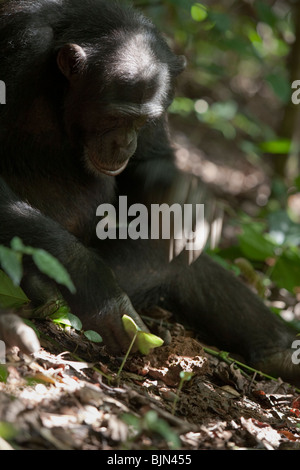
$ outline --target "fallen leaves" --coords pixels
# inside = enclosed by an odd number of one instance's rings
[[[182,335],[183,329],[172,338],[171,344],[154,349],[148,356],[136,354],[128,359],[119,378],[116,377],[119,364],[118,360],[107,355],[102,348],[78,336],[76,355],[51,353],[42,349],[31,359],[13,350],[6,365],[7,377],[0,384],[0,449],[12,448],[31,449],[89,449],[114,450],[126,448],[131,449],[169,449],[176,445],[185,450],[208,449],[283,449],[296,449],[300,447],[299,413],[300,399],[291,387],[279,381],[256,381],[244,374],[232,364],[228,365],[222,359],[205,354],[200,343],[194,339]],[[55,338],[69,343],[69,333],[65,331],[55,331]],[[179,394],[178,387],[182,375],[191,379],[183,382]],[[77,337],[72,334],[72,345]],[[80,361],[73,358],[83,356]],[[102,371],[107,375],[103,378]]]

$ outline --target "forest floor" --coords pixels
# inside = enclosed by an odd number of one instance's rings
[[[247,374],[224,356],[217,357],[206,353],[199,342],[190,336],[190,332],[177,324],[171,325],[172,342],[155,350],[148,356],[135,355],[129,359],[119,377],[117,375],[121,359],[110,357],[105,350],[70,330],[63,331],[48,321],[38,320],[38,327],[42,333],[41,342],[43,346],[34,358],[25,357],[16,348],[9,351],[7,367],[8,376],[0,384],[0,449],[55,450],[112,450],[179,449],[183,450],[300,449],[300,391],[279,380],[268,380],[254,373]],[[185,381],[179,392],[180,375],[182,371],[193,373],[191,380]],[[165,313],[158,310],[163,322]]]
[[[215,355],[207,352],[196,338],[196,332],[187,330],[181,325],[173,323],[167,312],[155,309],[155,318],[150,320],[149,326],[156,335],[155,325],[163,326],[164,336],[170,339],[169,343],[155,350],[148,356],[134,355],[126,362],[123,371],[117,375],[122,359],[109,356],[103,347],[89,341],[71,329],[63,330],[49,321],[37,320],[36,324],[41,333],[41,350],[33,357],[24,356],[15,348],[8,352],[6,368],[0,368],[0,449],[26,449],[127,450],[164,449],[199,450],[220,449],[224,450],[247,449],[300,449],[300,391],[280,380],[270,380],[254,372],[247,371],[223,355]],[[236,155],[232,155],[232,166],[230,170],[197,154],[187,150],[178,149],[179,166],[188,167],[187,154],[191,162],[194,174],[216,184],[231,196],[239,195],[245,187],[247,191],[258,192],[265,189],[264,176],[260,170],[245,171],[244,162],[238,167]],[[181,372],[192,372],[192,379],[181,382]],[[249,197],[242,195],[239,202],[249,205]]]

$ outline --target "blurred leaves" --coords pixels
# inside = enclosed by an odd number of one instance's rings
[[[265,142],[261,142],[260,147],[265,153],[278,154],[284,154],[289,152],[291,147],[291,141],[288,139],[277,139],[271,141]]]
[[[191,8],[191,16],[193,20],[200,22],[206,19],[208,15],[207,10],[207,8],[203,5],[199,3],[195,3]]]
[[[297,2],[256,0],[196,1],[188,0],[143,1],[142,5],[136,2],[166,36],[173,50],[186,56],[188,61],[187,70],[179,80],[177,97],[169,109],[177,123],[184,122],[186,129],[197,129],[205,135],[206,129],[210,130],[209,136],[220,136],[220,146],[223,139],[232,141],[233,147],[239,148],[247,158],[263,167],[263,156],[272,157],[273,168],[278,172],[271,182],[271,194],[264,198],[264,204],[257,208],[255,219],[244,214],[235,214],[234,223],[239,233],[235,245],[222,249],[216,249],[212,254],[217,261],[240,272],[245,269],[259,287],[263,281],[264,286],[272,285],[285,289],[294,294],[300,292],[300,187],[299,164],[294,163],[289,182],[284,179],[282,169],[278,162],[285,156],[297,155],[299,141],[295,137],[295,123],[300,122],[295,106],[291,111],[292,81],[293,70],[299,71],[299,63],[293,51],[293,44],[297,44],[295,32],[300,26],[293,24],[297,17]],[[257,269],[264,279],[258,279],[254,274]]]
[[[6,309],[15,308],[19,308],[25,304],[29,303],[29,300],[22,289],[17,285],[15,285],[11,279],[4,271],[0,270],[0,304],[1,308],[8,308]]]
[[[283,288],[294,294],[300,291],[300,235],[299,224],[294,222],[285,210],[277,210],[279,211],[270,212],[267,217],[267,222],[262,220],[258,222],[253,221],[247,216],[243,215],[237,222],[240,226],[240,231],[236,246],[223,250],[217,248],[216,253],[219,258],[230,259],[233,263],[237,259],[236,266],[240,267],[245,265],[245,261],[240,262],[245,258],[248,266],[247,270],[257,285],[258,279],[254,278],[250,263],[259,268],[260,272],[264,272],[264,284],[269,285],[271,281],[279,288]],[[218,261],[218,257],[214,258]]]
[[[264,0],[244,1],[235,0],[219,1],[165,0],[164,2],[151,0],[137,1],[133,2],[144,11],[166,35],[172,47],[177,53],[186,55],[188,62],[188,68],[179,85],[178,95],[170,110],[171,112],[192,120],[196,118],[204,125],[222,134],[225,139],[237,139],[239,147],[251,158],[255,152],[258,159],[266,150],[260,144],[267,141],[278,141],[278,136],[272,122],[272,111],[280,114],[280,109],[290,101],[291,87],[286,64],[291,45],[295,39],[294,34],[293,14],[289,3],[281,0],[272,3]],[[253,99],[265,104],[265,112],[270,107],[270,123],[263,119],[259,107],[248,105]],[[205,106],[199,109],[199,100],[203,100]],[[287,145],[283,149],[286,153],[289,147]],[[270,151],[271,155],[279,152]]]
[[[20,285],[23,274],[23,256],[31,256],[34,263],[40,271],[56,281],[56,282],[65,286],[73,293],[75,292],[75,287],[68,273],[63,265],[49,253],[44,250],[24,245],[20,238],[14,237],[11,241],[11,247],[0,245],[0,275],[0,307],[5,308],[18,308],[30,302]]]

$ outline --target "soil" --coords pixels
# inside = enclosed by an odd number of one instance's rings
[[[170,343],[154,350],[147,357],[136,353],[129,358],[119,376],[118,372],[121,359],[109,356],[103,347],[91,342],[71,329],[64,330],[47,320],[35,322],[40,331],[42,348],[33,358],[21,354],[17,347],[8,352],[7,370],[8,375],[0,385],[0,449],[55,450],[121,450],[172,449],[191,450],[218,449],[222,450],[249,449],[300,449],[300,391],[280,380],[269,380],[256,373],[249,374],[222,355],[216,356],[207,353],[199,341],[180,325],[170,324],[165,336],[172,337]],[[186,380],[181,381],[180,374],[191,372],[185,376]],[[160,322],[167,324],[164,318]]]

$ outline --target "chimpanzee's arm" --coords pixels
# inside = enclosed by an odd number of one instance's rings
[[[1,228],[0,243],[9,244],[12,234],[21,238],[25,244],[44,249],[57,258],[65,267],[68,271],[76,288],[76,293],[72,294],[64,287],[58,286],[69,305],[72,312],[81,318],[85,329],[90,328],[98,331],[112,351],[119,351],[127,346],[128,340],[122,327],[121,316],[125,313],[134,316],[139,323],[139,318],[135,312],[128,298],[119,287],[112,272],[95,252],[82,245],[75,237],[64,229],[60,225],[26,203],[19,200],[0,177],[0,224]],[[34,284],[26,281],[26,277],[30,278],[37,275],[41,276],[37,269],[32,263],[28,261],[25,265],[25,284],[31,286],[28,294],[31,298],[35,297]]]

